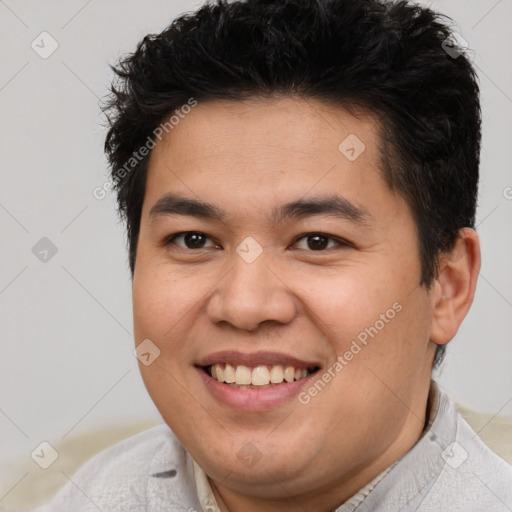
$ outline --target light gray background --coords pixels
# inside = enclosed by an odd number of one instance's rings
[[[63,439],[105,424],[159,417],[141,381],[133,351],[130,279],[122,227],[117,221],[113,199],[95,200],[91,191],[105,182],[106,164],[101,150],[105,131],[97,100],[106,93],[112,75],[108,67],[123,53],[130,52],[146,33],[161,31],[178,13],[196,8],[201,2],[154,0],[150,2],[118,0],[66,1],[0,0],[1,59],[0,64],[1,154],[0,223],[2,231],[0,277],[1,352],[0,363],[0,479],[10,476],[9,461],[27,457],[43,439],[57,445]],[[512,72],[510,67],[512,0],[446,0],[427,3],[456,19],[461,35],[470,43],[481,80],[484,126],[478,228],[482,243],[483,265],[473,308],[450,347],[439,381],[455,398],[479,410],[512,416],[512,221],[512,164]],[[48,31],[60,46],[48,59],[42,59],[30,46],[42,31]],[[31,248],[43,237],[48,237],[59,250],[46,264],[35,257]]]

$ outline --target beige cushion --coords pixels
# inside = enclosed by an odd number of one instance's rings
[[[6,494],[9,490],[25,473],[30,472],[25,478],[0,501],[0,510],[16,511],[31,508],[48,502],[57,491],[69,481],[66,475],[70,477],[86,461],[97,453],[120,441],[157,424],[154,420],[137,423],[123,424],[108,426],[73,437],[71,437],[59,444],[54,446],[60,457],[47,469],[42,469],[29,457],[10,467],[13,477],[6,483],[2,482],[0,486],[0,498]]]
[[[21,461],[15,466],[11,465],[13,477],[10,481],[2,483],[0,487],[0,498],[8,493],[0,502],[0,506],[10,511],[27,509],[48,502],[58,489],[68,482],[67,476],[71,476],[90,457],[119,441],[157,424],[156,422],[148,421],[134,424],[122,424],[115,426],[110,426],[72,438],[56,446],[59,456],[55,463],[46,470],[41,469],[30,459]],[[461,414],[486,444],[506,461],[512,464],[512,419],[486,414],[481,414],[461,405],[457,405]],[[30,472],[19,484],[12,488],[26,472]]]

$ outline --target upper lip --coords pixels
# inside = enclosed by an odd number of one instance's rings
[[[197,362],[197,366],[209,366],[218,363],[226,363],[234,366],[243,365],[249,367],[253,367],[267,365],[273,365],[292,366],[296,368],[304,368],[311,369],[320,367],[319,362],[302,360],[289,355],[276,352],[271,352],[263,351],[252,353],[244,353],[236,351],[220,351],[206,356]]]

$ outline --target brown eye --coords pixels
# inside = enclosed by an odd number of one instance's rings
[[[307,243],[309,248],[313,250],[320,250],[324,249],[328,246],[329,238],[325,236],[321,235],[312,235],[307,237]]]
[[[206,238],[205,236],[199,233],[186,233],[183,238],[185,245],[189,248],[201,248],[205,245]]]
[[[349,246],[349,244],[345,243],[341,240],[322,233],[310,233],[299,238],[294,244],[300,246],[296,248],[312,251],[321,251],[332,248],[338,246],[340,247]]]
[[[182,232],[174,235],[168,239],[167,245],[173,243],[184,249],[201,249],[215,246],[208,236],[203,233],[199,232]],[[212,244],[207,246],[208,240]]]

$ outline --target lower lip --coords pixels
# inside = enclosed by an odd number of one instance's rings
[[[298,395],[302,387],[306,385],[310,379],[314,377],[317,372],[312,373],[302,379],[288,383],[284,382],[271,387],[260,389],[242,389],[230,386],[220,382],[210,377],[206,371],[200,367],[196,368],[207,387],[217,400],[234,409],[246,411],[264,411],[274,409],[282,405],[287,401]]]

